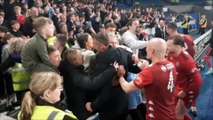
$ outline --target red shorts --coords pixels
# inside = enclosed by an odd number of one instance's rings
[[[213,49],[211,48],[209,48],[206,53],[207,56],[213,56]]]
[[[187,94],[186,92],[186,96],[183,98],[182,99],[184,103],[186,108],[189,109],[193,104],[194,103],[196,102],[196,98],[197,98],[199,94],[199,90],[193,90],[189,91]],[[176,97],[175,102],[177,106],[178,99],[181,99],[177,97],[177,94],[182,90],[176,90],[175,95]]]

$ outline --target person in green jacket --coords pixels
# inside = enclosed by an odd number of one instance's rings
[[[23,65],[24,69],[25,67],[29,73],[32,74],[36,72],[42,72],[47,71],[58,72],[57,68],[51,63],[49,57],[48,58],[47,45],[47,39],[53,36],[54,35],[55,27],[51,19],[44,17],[39,17],[33,21],[33,27],[34,29],[37,33],[31,38],[22,51],[21,58]]]
[[[52,72],[39,72],[41,73],[36,73],[32,76],[32,80],[29,87],[30,91],[27,92],[24,97],[22,103],[21,110],[18,115],[18,120],[66,120],[77,120],[76,116],[72,114],[73,113],[67,110],[66,111],[59,106],[61,91],[63,88],[62,83],[62,79],[60,75],[56,73]]]

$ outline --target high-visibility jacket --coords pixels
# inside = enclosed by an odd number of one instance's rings
[[[55,43],[56,37],[54,36],[50,38],[47,40],[48,45],[54,46],[54,41]],[[69,46],[67,42],[65,46],[67,47],[65,48],[69,48]]]
[[[201,18],[199,23],[201,28],[206,28],[207,26],[207,19],[202,18],[202,20]]]
[[[31,119],[32,120],[63,120],[64,116],[66,115],[74,120],[77,120],[76,116],[71,113],[67,113],[63,111],[52,106],[40,106],[36,105],[33,111],[33,113]],[[20,120],[20,113],[21,115],[20,111],[18,115],[18,120]]]
[[[31,79],[31,75],[22,67],[22,64],[18,63],[16,63],[14,67],[13,65],[13,67],[9,69],[11,73],[12,76],[13,86],[14,91],[20,91],[29,89],[29,84]]]
[[[188,18],[184,18],[184,19],[181,25],[182,25],[182,28],[188,28],[189,19],[188,21],[188,19],[190,18],[186,17]]]

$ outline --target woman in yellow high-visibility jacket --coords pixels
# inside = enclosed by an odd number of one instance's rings
[[[36,73],[32,76],[32,80],[29,87],[30,91],[26,93],[22,102],[21,110],[18,116],[18,120],[31,120],[29,119],[36,120],[50,120],[48,119],[55,120],[77,120],[77,118],[70,112],[66,112],[60,108],[61,107],[57,104],[60,100],[61,91],[63,87],[62,86],[62,78],[57,73],[49,72],[39,72],[41,73]]]

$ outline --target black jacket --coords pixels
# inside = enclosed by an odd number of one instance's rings
[[[156,37],[160,38],[165,39],[166,35],[166,31],[160,30],[162,29],[158,26],[156,27],[155,28],[155,37]]]
[[[59,69],[64,79],[64,87],[67,98],[67,103],[69,111],[70,110],[76,115],[79,120],[84,120],[89,117],[88,114],[87,109],[86,111],[85,105],[87,101],[87,94],[89,91],[90,90],[97,90],[101,88],[110,78],[116,74],[116,71],[114,67],[111,67],[102,72],[101,74],[96,77],[93,78],[93,79],[87,75],[84,71],[84,67],[82,66],[78,66],[76,67],[71,64],[67,61],[62,61],[59,67]]]
[[[114,86],[112,86],[112,82],[110,80],[105,86],[100,89],[99,92],[98,96],[92,103],[92,109],[95,111],[99,112],[100,118],[100,120],[119,120],[124,119],[128,112],[128,98],[127,94],[123,91],[120,85]],[[96,76],[98,75],[110,66],[110,64],[114,63],[116,60],[120,65],[124,65],[124,67],[126,71],[126,73],[129,71],[135,73],[141,72],[139,68],[133,65],[134,63],[132,60],[132,53],[126,51],[125,49],[121,48],[112,48],[110,45],[108,49],[106,52],[97,54],[96,57],[95,61],[90,72],[91,75]],[[112,81],[112,76],[111,79]]]

